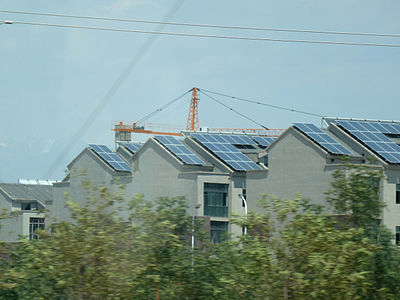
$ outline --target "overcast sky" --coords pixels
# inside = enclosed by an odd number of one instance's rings
[[[16,182],[18,178],[61,180],[68,163],[81,152],[89,142],[114,146],[112,123],[116,121],[136,121],[195,86],[217,92],[326,116],[394,120],[400,120],[400,48],[308,44],[184,37],[160,36],[151,46],[101,112],[92,120],[88,119],[116,80],[148,39],[149,35],[134,33],[96,31],[13,24],[0,26],[0,182]],[[320,1],[212,0],[194,1],[184,0],[170,21],[192,23],[355,32],[400,33],[400,2],[396,0],[388,1],[350,0]],[[60,1],[28,0],[10,1],[0,0],[0,10],[11,10],[149,20],[162,20],[177,0],[132,0]],[[400,38],[344,36],[313,34],[222,30],[168,26],[163,30],[177,32],[293,39],[344,41],[362,43],[400,44]],[[321,118],[217,97],[221,101],[269,128],[286,128],[295,122],[310,122],[320,126]],[[218,127],[255,128],[255,124],[235,114],[204,96],[200,97],[199,117],[201,126]],[[0,19],[5,20],[146,30],[154,30],[157,25],[73,19],[0,13]],[[189,109],[190,95],[187,96],[153,118],[149,122],[185,126]],[[90,127],[76,141],[70,151],[59,160],[50,178],[44,178],[54,161],[88,120]],[[142,141],[147,137],[134,134],[134,139]]]

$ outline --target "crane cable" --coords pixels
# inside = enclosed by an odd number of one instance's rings
[[[188,91],[176,98],[167,103],[154,111],[143,117],[135,123],[138,124],[142,123],[155,115],[160,112],[167,107],[177,101],[182,98],[190,92],[193,90],[190,90]]]
[[[284,107],[265,103],[254,100],[247,99],[233,96],[217,92],[209,91],[211,90],[202,89],[202,93],[206,92],[217,95],[230,98],[237,100],[254,104],[261,105],[273,108],[278,109],[304,114],[321,118],[325,117],[324,115],[298,110]]]
[[[341,35],[364,36],[389,37],[400,37],[400,34],[388,33],[359,32],[339,31],[331,31],[315,30],[305,29],[283,28],[259,27],[240,26],[232,25],[206,24],[185,23],[171,22],[137,19],[130,19],[116,18],[92,16],[73,15],[50,13],[46,13],[23,11],[4,10],[0,10],[0,13],[20,14],[42,16],[57,17],[81,19],[96,20],[107,21],[128,22],[133,23],[156,24],[170,25],[175,26],[204,28],[223,29],[258,31],[286,32],[295,33],[327,34],[332,35]]]
[[[231,107],[230,107],[213,97],[209,95],[201,89],[199,89],[199,92],[204,95],[215,101],[226,108],[227,108],[232,111],[246,119],[250,121],[267,130],[269,129],[269,128],[256,121],[237,111]]]

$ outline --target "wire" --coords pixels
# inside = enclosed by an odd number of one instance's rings
[[[241,113],[226,105],[220,101],[204,92],[203,90],[199,89],[200,93],[204,94],[206,96],[215,101],[221,105],[236,113],[237,114],[250,121],[267,130],[270,129],[260,123]]]
[[[168,22],[148,20],[136,19],[128,19],[114,18],[104,17],[88,16],[72,15],[49,13],[45,13],[22,11],[0,10],[0,12],[4,13],[21,14],[29,15],[46,16],[56,17],[71,18],[81,19],[98,20],[108,21],[129,22],[134,23],[157,24],[192,27],[209,28],[228,29],[241,30],[264,31],[282,32],[301,33],[323,34],[338,35],[366,36],[389,37],[400,37],[400,34],[384,33],[357,32],[337,31],[331,31],[313,30],[303,29],[281,28],[256,27],[224,25],[206,24],[183,23],[173,22]]]
[[[204,93],[204,91],[208,92],[209,93],[225,97],[231,98],[237,100],[255,104],[261,105],[278,109],[294,112],[304,114],[313,116],[318,117],[324,117],[323,115],[312,113],[304,111],[297,110],[284,107],[270,104],[265,103],[253,100],[243,98],[232,96],[225,94],[211,91],[204,89],[200,90]]]
[[[168,106],[180,99],[186,95],[190,92],[192,91],[190,90],[188,91],[176,98],[159,108],[147,115],[142,118],[135,123],[139,124],[142,123],[148,119],[152,117],[163,110],[164,109]]]
[[[112,84],[110,88],[102,99],[95,107],[83,124],[78,129],[53,162],[45,173],[44,178],[48,178],[53,175],[61,163],[63,163],[68,154],[86,132],[91,125],[104,108],[127,78],[128,76],[141,60],[149,50],[158,37],[155,35],[148,38],[126,67]],[[165,15],[164,19],[168,20],[173,17],[185,0],[177,0],[171,8]],[[157,30],[162,30],[165,25],[159,25]]]
[[[370,43],[347,42],[337,41],[319,41],[307,40],[287,39],[265,38],[257,37],[235,36],[214,35],[202,34],[179,33],[177,32],[149,31],[142,30],[120,29],[115,28],[93,27],[88,26],[66,25],[61,24],[41,23],[30,22],[12,21],[12,24],[30,25],[37,26],[43,26],[64,28],[83,29],[92,30],[134,33],[161,35],[177,36],[188,37],[209,38],[222,39],[239,40],[258,41],[281,42],[286,43],[299,43],[322,44],[338,45],[357,46],[383,47],[400,48],[400,44],[392,44]],[[6,23],[11,21],[0,20],[0,22]]]

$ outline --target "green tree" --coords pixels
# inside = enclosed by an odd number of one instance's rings
[[[15,248],[3,282],[9,282],[8,290],[2,299],[12,299],[9,295],[14,295],[16,299],[171,299],[204,299],[203,295],[214,295],[213,285],[198,280],[194,285],[196,276],[200,274],[198,270],[207,265],[210,256],[205,241],[203,249],[196,249],[193,253],[190,244],[190,236],[192,232],[191,218],[187,214],[187,203],[183,197],[161,198],[155,201],[148,201],[138,194],[130,201],[124,201],[123,186],[114,194],[105,186],[96,187],[84,180],[83,185],[87,193],[87,201],[80,205],[68,198],[67,204],[71,212],[71,222],[63,222],[53,225],[50,231],[38,231],[39,240],[22,239]],[[196,221],[195,233],[198,240],[207,234],[200,232],[201,223]]]
[[[95,188],[85,183],[89,192],[88,200],[84,205],[80,205],[70,200],[66,202],[71,209],[72,222],[64,222],[54,225],[51,229],[51,234],[46,231],[38,232],[39,239],[33,240],[22,239],[15,249],[13,258],[14,264],[11,274],[19,278],[17,287],[15,289],[19,299],[126,299],[131,293],[136,284],[134,275],[140,272],[142,255],[136,251],[134,236],[131,227],[125,225],[115,209],[116,203],[121,201],[121,193],[111,194],[106,187]]]
[[[337,170],[333,175],[332,189],[327,194],[327,200],[332,206],[336,214],[343,215],[341,226],[347,228],[353,227],[363,229],[364,235],[367,238],[377,246],[369,264],[369,278],[373,283],[366,293],[363,294],[364,299],[396,299],[400,298],[400,253],[397,247],[393,243],[393,234],[380,222],[382,210],[385,205],[381,198],[379,189],[381,181],[383,180],[383,169],[375,166],[356,165],[347,162],[344,169]]]
[[[372,254],[375,249],[374,245],[364,238],[362,229],[352,228],[337,230],[337,224],[335,220],[323,212],[321,208],[309,204],[305,199],[297,198],[293,200],[272,199],[264,202],[263,206],[267,212],[263,214],[251,213],[247,219],[249,234],[241,238],[241,246],[238,250],[240,263],[236,267],[234,283],[243,298],[254,299],[362,299],[359,291],[366,291],[371,285],[365,270]]]

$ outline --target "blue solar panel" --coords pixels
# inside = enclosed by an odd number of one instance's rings
[[[174,137],[170,136],[155,136],[154,138],[162,144],[173,154],[186,164],[193,165],[206,165],[206,163],[184,145]]]
[[[255,136],[250,137],[260,145],[264,147],[268,147],[276,138],[272,137]]]
[[[295,123],[294,126],[299,130],[318,144],[327,151],[332,154],[345,154],[349,155],[352,153],[348,149],[335,140],[325,132],[313,124],[299,123]]]
[[[142,144],[139,144],[135,143],[137,144],[133,143],[135,144],[129,143],[121,143],[120,145],[124,146],[126,148],[133,154],[134,154],[141,148]]]
[[[239,145],[253,145],[256,143],[246,136],[239,136],[242,138],[247,137],[243,139],[235,139],[233,135],[207,134],[194,133],[190,135],[203,145],[209,150],[235,170],[237,171],[258,170],[262,168],[256,164],[234,146],[234,144]],[[233,141],[228,138],[225,137],[232,137]],[[239,142],[246,144],[235,144]],[[252,141],[248,141],[246,138],[250,139]]]
[[[115,170],[118,171],[131,172],[132,170],[131,166],[128,164],[119,156],[107,147],[108,146],[102,145],[90,144],[89,146],[91,150],[93,150],[98,156]]]
[[[400,163],[400,147],[388,137],[384,134],[400,135],[400,124],[388,122],[376,122],[368,121],[336,120],[335,122],[367,147],[385,160],[390,163]]]

